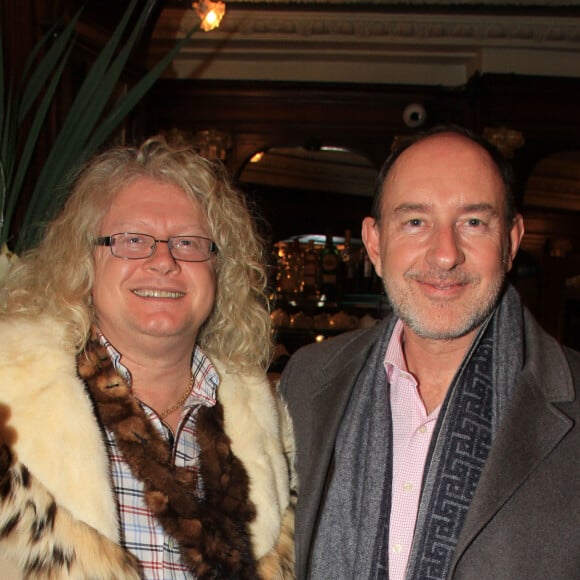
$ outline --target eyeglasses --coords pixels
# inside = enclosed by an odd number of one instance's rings
[[[110,236],[100,237],[95,240],[96,245],[110,247],[113,256],[124,259],[144,259],[152,256],[156,249],[158,242],[167,243],[172,257],[176,260],[191,262],[202,262],[207,260],[218,251],[216,244],[208,238],[199,236],[173,236],[163,241],[150,235],[137,233],[117,233]]]

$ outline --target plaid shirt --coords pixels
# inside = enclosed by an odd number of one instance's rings
[[[138,558],[142,566],[144,580],[189,580],[194,578],[193,574],[182,564],[178,544],[172,537],[168,536],[145,504],[142,481],[135,479],[117,447],[113,434],[106,430],[106,438],[115,494],[117,499],[121,525],[121,544]],[[196,440],[196,415],[200,406],[213,406],[216,402],[216,390],[220,379],[211,362],[197,345],[192,357],[192,371],[194,378],[194,386],[191,394],[186,401],[175,437],[169,427],[165,425],[154,410],[143,403],[142,407],[153,425],[172,448],[175,465],[186,467],[192,470],[198,470],[199,447]],[[101,342],[108,352],[118,372],[130,383],[130,373],[121,363],[121,356],[102,335]],[[203,495],[203,486],[200,480],[198,491],[199,496]]]

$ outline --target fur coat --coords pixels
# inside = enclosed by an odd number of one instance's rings
[[[5,580],[11,567],[21,571],[13,578],[86,578],[97,579],[139,578],[134,558],[119,545],[119,525],[107,454],[102,434],[84,385],[78,376],[75,356],[63,348],[64,328],[54,320],[47,318],[35,321],[9,319],[0,321],[0,570]],[[234,453],[242,463],[249,478],[249,497],[256,507],[256,516],[249,525],[253,553],[261,578],[291,578],[293,557],[293,522],[296,482],[293,472],[293,436],[286,409],[272,390],[263,372],[243,376],[227,372],[219,362],[213,361],[220,378],[218,397],[224,411],[224,427]]]

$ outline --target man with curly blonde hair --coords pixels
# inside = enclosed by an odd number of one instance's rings
[[[203,159],[189,147],[154,136],[139,147],[116,147],[96,157],[81,171],[62,213],[50,224],[40,246],[26,255],[7,283],[0,328],[0,554],[26,578],[142,578],[151,579],[232,578],[293,578],[293,514],[295,483],[292,471],[292,435],[285,409],[271,388],[264,371],[271,354],[270,321],[267,306],[264,252],[244,200],[232,186],[223,167]]]

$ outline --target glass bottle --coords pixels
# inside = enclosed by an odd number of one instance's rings
[[[344,247],[340,253],[341,261],[341,267],[340,284],[342,287],[345,294],[351,294],[356,292],[356,274],[355,270],[356,266],[356,262],[352,246],[352,239],[351,230],[345,230],[344,243]]]
[[[319,294],[318,280],[319,262],[319,258],[314,245],[314,240],[308,240],[303,259],[303,298],[310,299],[318,298]]]
[[[338,289],[338,277],[340,261],[339,251],[334,244],[332,234],[327,231],[325,244],[321,251],[320,262],[320,292],[325,296],[328,301],[333,301],[337,299]]]
[[[296,298],[302,292],[303,284],[303,254],[299,239],[294,239],[290,247],[288,258],[289,289],[293,299]]]
[[[364,245],[361,247],[360,266],[360,270],[359,281],[361,293],[366,294],[372,293],[374,268]]]

